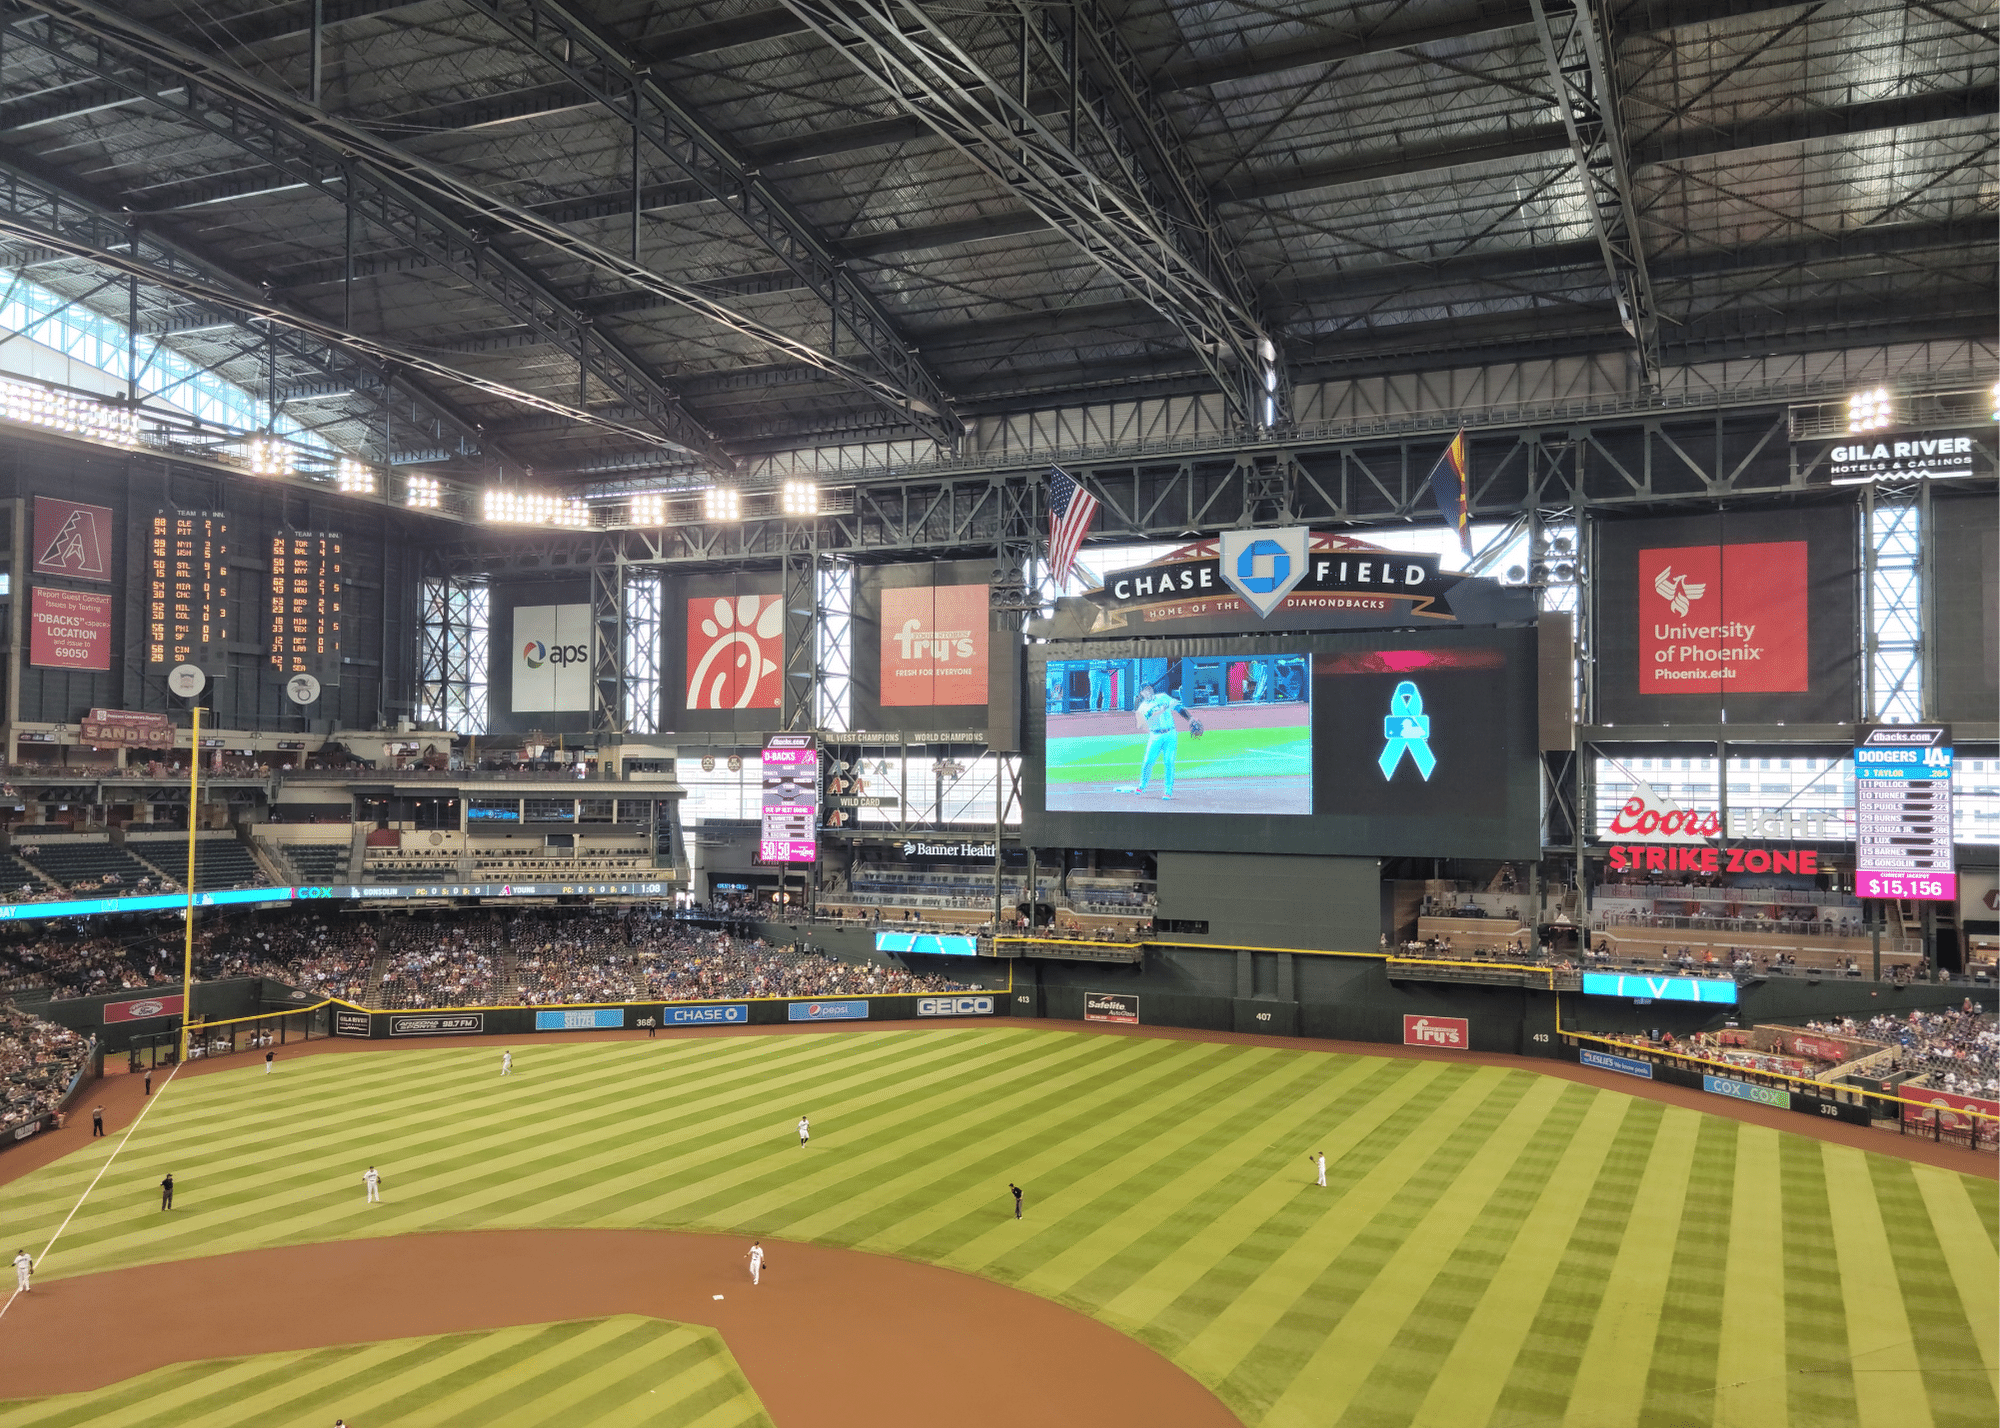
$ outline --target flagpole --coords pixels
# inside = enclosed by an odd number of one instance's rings
[[[182,1013],[179,1061],[183,1064],[187,1059],[189,1028],[191,1014],[192,956],[195,926],[195,893],[196,835],[198,808],[200,705],[192,708],[188,851],[186,881],[187,903],[185,921]]]

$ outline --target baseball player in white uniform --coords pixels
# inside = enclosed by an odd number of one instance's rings
[[[503,1051],[502,1068],[501,1075],[506,1076],[511,1075],[512,1063],[512,1055],[511,1050]]]
[[[364,1174],[363,1178],[366,1189],[366,1203],[380,1203],[379,1182],[380,1178],[376,1169],[371,1165]]]
[[[798,1124],[798,1129],[800,1144],[804,1147],[810,1140],[810,1129],[808,1117],[801,1115]]]
[[[1317,1185],[1323,1187],[1327,1185],[1326,1174],[1326,1159],[1323,1152],[1317,1152],[1309,1158],[1315,1162],[1317,1173]]]
[[[753,1287],[760,1283],[760,1277],[765,1258],[765,1253],[761,1247],[761,1242],[754,1242],[747,1256],[752,1279]]]
[[[20,1249],[13,1261],[17,1279],[17,1292],[30,1292],[30,1278],[33,1267],[33,1260],[25,1249]]]

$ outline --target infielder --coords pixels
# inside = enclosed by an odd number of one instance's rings
[[[379,1184],[380,1178],[376,1169],[371,1165],[364,1174],[363,1179],[366,1190],[366,1203],[380,1203],[380,1198]]]
[[[802,1114],[798,1123],[798,1131],[800,1143],[802,1147],[809,1143],[810,1135],[809,1119]]]
[[[765,1253],[761,1247],[761,1243],[753,1241],[751,1248],[747,1255],[753,1287],[760,1283],[761,1270],[765,1261]]]
[[[17,1279],[17,1292],[25,1293],[30,1291],[30,1277],[33,1267],[33,1260],[25,1249],[20,1249],[13,1261]]]
[[[502,1065],[502,1069],[501,1073],[503,1077],[511,1075],[512,1063],[512,1055],[511,1050],[503,1051]]]
[[[1308,1158],[1315,1163],[1317,1172],[1317,1185],[1323,1187],[1327,1185],[1326,1174],[1326,1159],[1323,1152],[1317,1152]]]
[[[1160,762],[1162,770],[1162,801],[1172,800],[1178,739],[1175,716],[1187,719],[1191,735],[1199,735],[1202,729],[1177,696],[1156,691],[1153,685],[1145,684],[1139,689],[1140,698],[1134,712],[1138,727],[1148,735],[1137,787],[1125,791],[1141,796],[1145,795],[1155,762]]]

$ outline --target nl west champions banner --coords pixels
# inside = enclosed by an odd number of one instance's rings
[[[591,706],[591,608],[587,603],[555,606],[519,606],[515,607],[512,652],[512,711],[517,712],[587,712]]]
[[[1681,518],[1605,522],[1597,536],[1599,623],[1596,717],[1603,722],[1664,723],[1708,709],[1749,721],[1838,722],[1854,718],[1854,651],[1852,635],[1857,584],[1856,526],[1851,503],[1836,506]]]

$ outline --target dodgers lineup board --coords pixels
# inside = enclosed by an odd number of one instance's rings
[[[816,860],[816,829],[818,821],[818,749],[811,735],[772,735],[763,750],[760,860],[769,863],[810,863]]]
[[[1856,784],[1856,896],[1866,898],[1948,901],[1957,899],[1951,784],[1953,757],[1949,727],[1935,726],[1877,726],[1867,729],[1855,746],[1854,765]]]

